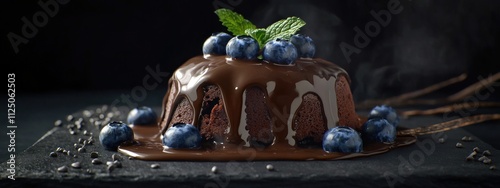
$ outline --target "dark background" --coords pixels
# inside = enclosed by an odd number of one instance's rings
[[[352,85],[356,99],[385,97],[420,88],[465,72],[469,73],[469,79],[457,88],[479,80],[477,75],[488,75],[499,71],[500,3],[494,0],[471,1],[459,0],[435,1],[415,1],[401,0],[402,12],[393,16],[387,27],[381,27],[380,34],[372,38],[368,46],[362,49],[361,53],[352,55],[350,64],[346,61],[339,46],[342,41],[354,46],[354,26],[363,29],[367,23],[374,20],[369,11],[386,10],[388,1],[287,1],[283,0],[265,1],[241,0],[167,1],[69,1],[66,5],[59,4],[59,9],[55,17],[49,17],[48,21],[28,43],[19,45],[19,53],[15,53],[7,37],[9,31],[22,36],[23,16],[32,22],[34,13],[43,10],[36,1],[11,1],[2,1],[1,11],[2,27],[1,51],[3,65],[7,64],[7,71],[16,73],[18,94],[39,94],[63,91],[97,91],[122,89],[126,90],[142,84],[142,78],[147,75],[146,66],[155,67],[159,65],[163,71],[172,72],[183,62],[193,56],[200,55],[203,42],[212,32],[226,31],[214,13],[215,7],[228,7],[240,13],[260,27],[264,27],[279,19],[294,15],[302,18],[308,23],[300,32],[309,35],[317,42],[317,56],[341,65],[348,71],[353,79]]]

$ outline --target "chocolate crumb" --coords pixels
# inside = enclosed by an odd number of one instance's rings
[[[92,160],[91,163],[97,165],[102,164],[102,161],[96,158]]]
[[[269,171],[274,171],[274,166],[270,164],[268,164],[267,166],[266,164],[266,169]]]
[[[116,167],[113,165],[108,165],[107,168],[108,173],[111,173]]]
[[[473,139],[471,136],[464,136],[464,138],[463,136],[461,140],[466,142],[470,142],[474,140]]]
[[[122,163],[119,161],[116,160],[111,164],[117,168],[122,168]]]
[[[117,154],[113,154],[112,156],[112,160],[115,161],[121,161],[122,159],[122,157]]]
[[[94,140],[91,136],[87,141],[87,145],[93,145],[94,141]]]
[[[84,116],[88,118],[92,116],[92,112],[88,110],[84,110],[83,113]]]
[[[99,152],[91,152],[90,157],[93,158],[97,158],[99,156],[98,153]]]
[[[463,147],[462,143],[458,142],[456,145],[457,148],[463,148]]]
[[[496,170],[496,166],[494,165],[493,165],[488,168],[491,170]]]
[[[57,153],[53,152],[50,152],[49,156],[52,157],[57,157]]]
[[[444,138],[440,138],[439,137],[438,142],[442,144],[443,142],[444,144],[445,140]]]
[[[75,119],[74,118],[72,115],[68,115],[66,119],[69,123],[71,121]]]
[[[485,156],[490,156],[491,154],[492,153],[488,150],[485,150],[485,152],[484,150],[482,154]]]
[[[63,152],[65,150],[63,148],[59,147],[56,149],[56,152]]]
[[[72,135],[76,135],[76,131],[72,130],[69,130],[69,133]]]
[[[484,156],[482,156],[478,158],[478,161],[482,162],[488,157]]]
[[[73,155],[73,158],[78,158],[78,156],[77,155]]]
[[[492,160],[489,158],[485,158],[482,162],[485,164],[491,164]]]
[[[84,130],[83,133],[83,135],[88,136],[90,135],[90,132],[86,130]]]
[[[61,120],[57,120],[54,122],[54,126],[59,127],[63,126],[62,125],[62,121]]]
[[[78,153],[83,153],[87,150],[83,147],[82,147],[78,149]]]
[[[474,156],[472,154],[466,157],[466,161],[473,161],[474,160]]]
[[[66,166],[62,166],[56,169],[58,170],[56,171],[61,172],[68,172],[68,167]]]
[[[157,169],[160,168],[160,165],[156,163],[155,164],[151,164],[151,166],[149,166],[153,169]]]
[[[83,144],[84,139],[83,138],[79,138],[78,141],[78,143]]]
[[[474,147],[473,150],[475,152],[480,152],[480,149],[478,147]]]
[[[80,162],[75,162],[71,164],[71,168],[72,167],[76,169],[82,168],[81,167],[81,166]]]
[[[77,149],[81,147],[82,146],[76,143],[73,144],[75,145],[73,145],[75,149]]]
[[[215,174],[218,173],[218,169],[217,166],[214,166],[211,168],[211,172]]]
[[[88,174],[94,174],[94,173],[91,169],[87,169],[86,172]]]

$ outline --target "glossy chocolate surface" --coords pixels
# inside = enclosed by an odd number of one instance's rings
[[[337,109],[335,82],[338,75],[344,73],[348,79],[346,71],[334,64],[322,59],[298,59],[291,65],[279,65],[259,60],[243,60],[231,59],[224,56],[198,56],[189,60],[176,70],[169,82],[169,90],[164,99],[162,116],[159,123],[163,134],[169,126],[177,122],[171,122],[172,116],[176,106],[182,99],[187,98],[194,110],[193,125],[200,126],[199,118],[202,108],[203,86],[211,84],[217,85],[220,89],[223,97],[225,111],[230,125],[226,136],[225,143],[249,146],[246,130],[240,128],[246,126],[245,118],[246,114],[243,106],[245,89],[249,87],[258,87],[264,91],[273,123],[273,133],[275,137],[273,145],[295,145],[294,135],[296,131],[292,129],[292,120],[302,101],[302,96],[308,93],[315,93],[321,100],[328,128],[335,127],[339,121]]]
[[[132,145],[123,145],[119,147],[119,152],[123,153],[136,159],[145,160],[152,160],[157,161],[161,160],[184,161],[245,161],[268,160],[331,160],[370,156],[386,152],[392,149],[414,143],[416,140],[416,136],[404,135],[398,136],[394,144],[372,143],[365,144],[362,153],[335,153],[337,152],[328,153],[319,148],[305,148],[283,145],[275,145],[265,148],[260,148],[248,147],[241,145],[227,144],[214,149],[205,149],[207,148],[186,150],[174,149],[167,149],[162,146],[159,130],[155,125],[151,126],[137,126],[133,127],[137,143]]]

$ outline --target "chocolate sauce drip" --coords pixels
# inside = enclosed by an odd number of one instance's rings
[[[292,65],[278,65],[258,60],[239,60],[227,58],[223,56],[198,56],[189,60],[175,72],[169,82],[170,90],[165,97],[161,121],[159,125],[163,134],[172,122],[172,116],[175,106],[181,99],[186,98],[190,101],[194,111],[193,125],[200,126],[199,116],[202,110],[203,87],[207,85],[217,85],[221,91],[225,109],[230,126],[225,139],[226,143],[237,144],[247,144],[238,129],[242,124],[241,120],[244,90],[250,87],[258,87],[263,91],[267,92],[269,110],[273,118],[273,133],[275,137],[273,145],[295,145],[295,140],[293,140],[292,119],[302,100],[302,96],[307,93],[315,93],[320,97],[323,104],[328,125],[330,128],[336,125],[338,121],[338,115],[336,106],[335,81],[339,73],[348,75],[343,69],[330,62],[320,59],[299,59]]]

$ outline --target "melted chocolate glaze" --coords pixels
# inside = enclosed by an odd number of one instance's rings
[[[330,62],[320,59],[301,59],[296,61],[294,65],[285,66],[272,64],[257,60],[239,60],[229,59],[224,56],[212,56],[206,57],[198,56],[189,60],[177,70],[169,81],[169,92],[165,96],[162,115],[158,126],[133,126],[136,143],[131,145],[123,145],[119,147],[119,151],[134,158],[145,160],[178,160],[201,161],[228,161],[233,160],[242,161],[265,160],[324,160],[341,159],[366,156],[382,153],[396,147],[412,144],[416,141],[416,136],[400,135],[393,144],[385,144],[379,143],[365,144],[363,153],[328,153],[319,148],[309,148],[297,147],[293,138],[292,120],[296,111],[302,103],[302,96],[310,92],[315,93],[320,97],[329,128],[336,126],[338,121],[337,103],[335,89],[335,82],[338,74],[347,74],[344,70]],[[202,87],[209,84],[215,84],[221,89],[223,100],[230,126],[224,142],[197,149],[188,150],[164,148],[161,141],[161,136],[172,123],[172,116],[177,105],[182,99],[187,98],[194,110],[193,124],[198,126],[203,93]],[[273,132],[275,139],[271,145],[266,147],[250,147],[240,126],[245,126],[245,114],[243,109],[245,88],[259,86],[267,95],[268,104],[273,118]]]
[[[319,148],[304,148],[286,145],[279,145],[272,147],[262,148],[246,147],[248,146],[229,144],[219,145],[218,148],[209,149],[205,148],[199,149],[167,149],[163,147],[160,136],[158,127],[152,125],[150,126],[132,126],[135,136],[136,143],[132,145],[120,145],[118,151],[136,159],[158,161],[164,160],[179,161],[245,161],[268,160],[329,160],[344,159],[369,156],[383,153],[395,148],[411,144],[416,141],[416,137],[409,135],[402,135],[398,136],[393,144],[373,143],[365,144],[362,153],[338,153],[336,152],[328,153]]]
[[[198,56],[189,60],[178,69],[169,81],[169,92],[165,96],[162,115],[159,125],[163,134],[172,123],[172,116],[178,103],[183,99],[187,98],[194,110],[193,125],[200,126],[199,117],[201,112],[203,91],[203,86],[211,84],[218,86],[222,93],[225,111],[230,124],[224,143],[230,143],[236,145],[249,145],[245,135],[249,135],[240,127],[245,127],[245,122],[240,122],[246,118],[243,108],[245,88],[256,86],[265,91],[267,103],[270,109],[273,125],[273,133],[275,137],[273,145],[295,145],[294,137],[295,132],[292,128],[292,120],[302,101],[302,96],[309,92],[317,94],[321,100],[329,129],[338,124],[338,117],[335,84],[336,79],[339,74],[345,74],[348,79],[346,71],[332,63],[321,59],[299,59],[292,65],[278,65],[259,60],[241,60],[226,58],[226,56]]]

